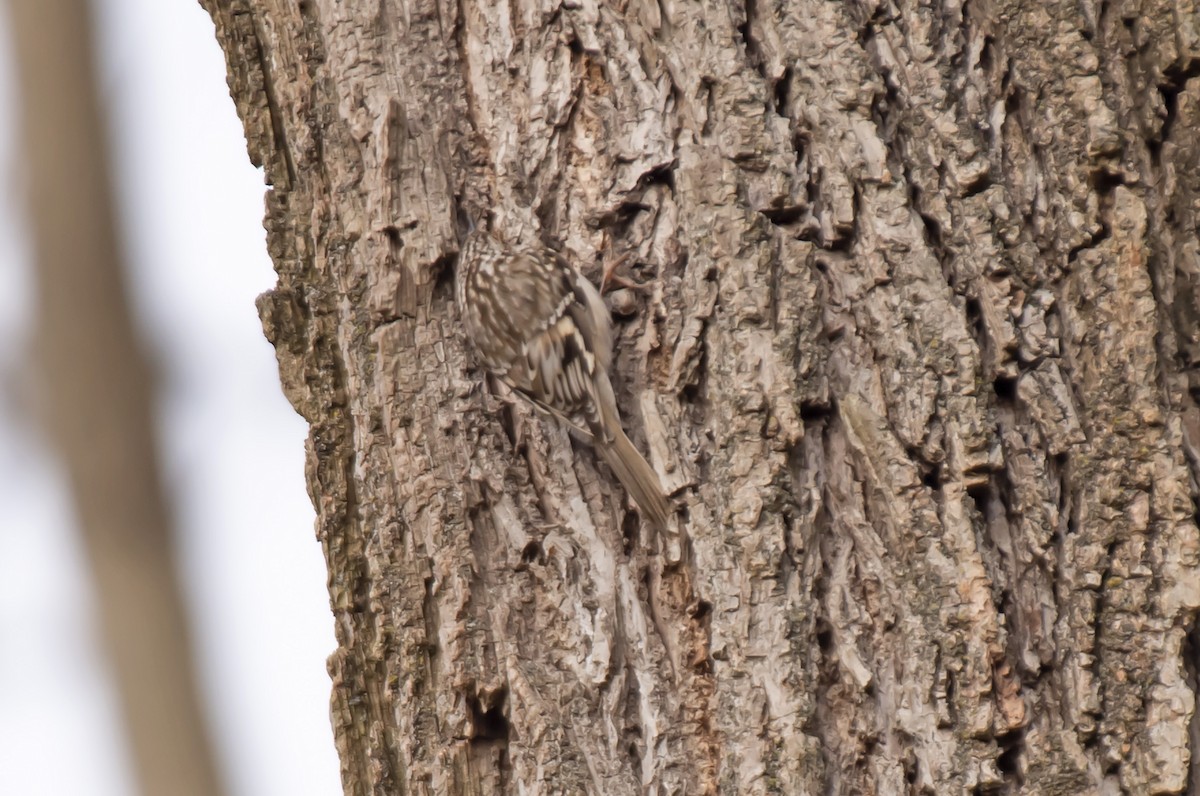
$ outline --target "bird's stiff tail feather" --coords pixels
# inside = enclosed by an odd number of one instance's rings
[[[671,510],[656,473],[618,425],[609,429],[613,439],[606,442],[597,439],[595,447],[602,457],[637,504],[640,511],[659,531],[665,531]]]

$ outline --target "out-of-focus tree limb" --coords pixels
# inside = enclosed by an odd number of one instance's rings
[[[95,93],[88,4],[82,0],[45,3],[18,0],[9,4],[18,61],[22,134],[31,236],[35,251],[38,304],[36,347],[43,396],[41,415],[68,472],[96,588],[107,651],[113,663],[141,790],[146,794],[211,795],[221,791],[195,688],[186,619],[171,554],[168,511],[161,492],[153,430],[152,380],[131,322],[116,237],[103,124]]]

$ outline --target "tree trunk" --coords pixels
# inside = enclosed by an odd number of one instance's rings
[[[1190,2],[834,3],[530,3],[209,0],[253,159],[267,168],[267,234],[280,282],[259,304],[289,398],[311,425],[308,472],[340,646],[331,659],[333,718],[347,794],[1200,793],[1196,708],[1200,545],[1196,522],[1200,373],[1200,136],[1200,18]],[[627,428],[681,505],[675,527],[661,538],[639,527],[614,477],[564,431],[488,382],[466,351],[451,290],[458,206],[487,206],[508,237],[558,244],[590,274],[632,253],[623,275],[647,286],[609,293],[618,322],[617,389]]]

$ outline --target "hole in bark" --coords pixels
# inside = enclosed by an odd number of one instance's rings
[[[698,600],[693,609],[691,615],[693,619],[700,620],[706,618],[712,611],[712,605],[709,601],[703,600]]]
[[[994,60],[994,52],[995,44],[994,37],[989,35],[984,37],[983,45],[982,45],[978,61],[978,66],[982,71],[987,72],[991,70]]]
[[[1093,170],[1090,176],[1090,182],[1095,191],[1101,194],[1107,194],[1112,192],[1117,187],[1127,184],[1127,180],[1123,174],[1104,168]],[[1091,245],[1095,244],[1094,240]]]
[[[445,255],[437,259],[432,266],[431,271],[435,277],[434,290],[434,296],[452,302],[454,294],[454,283],[455,267],[451,265],[457,260],[456,256]]]
[[[964,308],[967,322],[971,329],[974,337],[979,341],[982,347],[985,343],[985,338],[982,317],[981,306],[979,300],[974,297],[967,297]]]
[[[834,642],[832,628],[825,619],[818,619],[817,623],[816,640],[820,649],[824,653],[828,653],[832,651]]]
[[[996,740],[998,745],[1002,751],[997,757],[995,762],[998,771],[1005,777],[1013,777],[1019,775],[1019,758],[1024,749],[1024,730],[1016,730],[998,736]]]
[[[640,771],[642,766],[642,757],[641,752],[637,744],[633,742],[629,742],[627,746],[627,752],[631,762],[632,771]]]
[[[944,244],[942,226],[934,217],[925,213],[919,212],[918,214],[922,221],[928,238],[933,248],[942,248]],[[915,188],[912,191],[915,202],[919,202],[920,198],[920,191]]]
[[[540,544],[536,541],[529,541],[524,547],[521,554],[521,559],[523,563],[528,564],[532,563],[540,558],[542,550]]]
[[[1023,92],[1020,87],[1010,84],[1010,90],[1008,95],[1005,100],[1005,110],[1006,116],[1016,116],[1020,111]]]
[[[967,495],[974,501],[977,507],[982,513],[987,501],[991,487],[990,482],[975,482],[967,485],[966,490]]]
[[[388,225],[382,230],[385,237],[393,251],[394,252],[399,250],[403,247],[403,243],[399,228],[393,225]]]
[[[781,116],[788,117],[790,106],[789,97],[792,78],[793,73],[791,67],[786,67],[779,79],[775,81],[774,88],[774,97],[776,113]]]
[[[1005,376],[997,376],[993,382],[993,389],[998,399],[1005,401],[1012,401],[1016,400],[1017,394],[1017,379]]]
[[[1000,590],[996,603],[997,609],[999,613],[1003,614],[1010,619],[1010,624],[1012,624],[1013,610],[1016,606],[1014,604],[1011,591],[1006,588]]]
[[[762,215],[766,218],[773,224],[783,226],[794,223],[800,219],[804,213],[805,208],[797,205],[775,208],[770,208],[760,211]]]
[[[926,468],[922,475],[922,483],[931,490],[936,491],[940,489],[941,481],[941,466],[936,464]]]
[[[832,407],[828,404],[802,403],[800,407],[800,416],[803,421],[808,422],[817,421],[829,417],[833,414]]]
[[[805,135],[798,131],[792,134],[791,142],[795,155],[795,161],[798,168],[805,159],[807,148],[807,139]],[[813,187],[810,179],[809,186],[809,195],[811,200],[813,193]]]
[[[468,696],[467,704],[471,714],[471,742],[492,741],[496,740],[507,741],[509,725],[504,713],[504,708],[507,694],[505,690],[501,690],[494,698],[494,703],[491,707],[484,709],[477,695]]]
[[[664,185],[674,191],[675,187],[674,171],[676,164],[674,160],[672,162],[656,167],[647,171],[640,176],[638,180],[638,186],[644,188],[651,185],[660,184]]]
[[[640,522],[637,514],[631,511],[627,511],[623,514],[621,527],[624,551],[626,555],[631,555],[636,548],[639,540]]]
[[[972,197],[986,190],[993,184],[990,172],[982,171],[974,180],[969,183],[965,184],[962,188],[964,198]]]

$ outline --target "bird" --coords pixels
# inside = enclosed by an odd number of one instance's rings
[[[466,333],[482,365],[510,388],[567,425],[592,446],[613,471],[645,517],[659,530],[665,530],[671,511],[657,474],[625,434],[609,375],[612,365],[613,332],[609,313],[598,291],[567,258],[544,246],[520,248],[508,245],[481,227],[469,231],[460,248],[455,277],[456,301]]]

